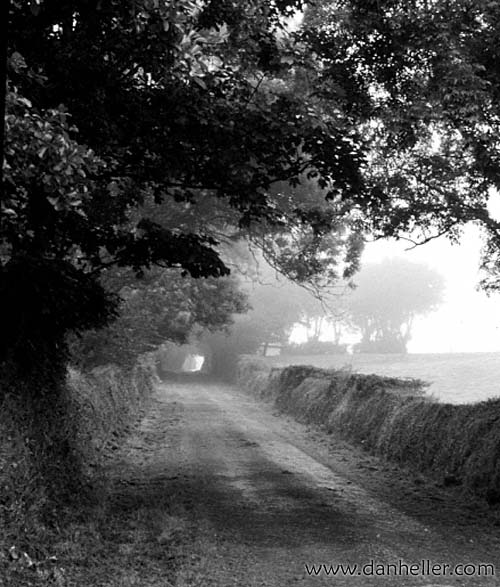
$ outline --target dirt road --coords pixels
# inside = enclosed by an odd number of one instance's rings
[[[500,585],[486,568],[460,567],[451,575],[454,565],[493,564],[500,574],[500,531],[492,514],[479,504],[461,499],[455,489],[444,488],[386,465],[322,433],[312,431],[280,415],[234,388],[188,380],[161,384],[153,408],[127,446],[114,473],[117,486],[121,486],[121,499],[164,500],[177,505],[157,540],[169,545],[177,520],[180,528],[188,524],[194,533],[189,552],[177,573],[176,585],[272,587],[292,585],[406,586],[411,585]],[[353,576],[327,575],[330,566],[350,563]],[[436,575],[422,575],[422,569],[428,573],[434,564],[449,565],[449,571],[434,567]],[[395,569],[401,569],[401,576],[394,576]],[[476,572],[484,576],[462,576]]]

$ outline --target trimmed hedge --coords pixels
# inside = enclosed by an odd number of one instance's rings
[[[418,381],[352,373],[344,370],[325,370],[308,366],[292,366],[284,368],[270,368],[264,361],[244,356],[240,361],[238,379],[239,385],[260,397],[271,399],[279,409],[302,422],[321,425],[328,431],[334,431],[347,440],[387,459],[438,478],[446,483],[460,484],[465,488],[485,498],[491,504],[500,502],[500,400],[490,400],[474,404],[458,405],[439,403],[423,394],[424,384]]]

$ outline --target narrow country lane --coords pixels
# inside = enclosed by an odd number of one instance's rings
[[[261,404],[232,387],[187,380],[160,384],[153,408],[124,450],[114,474],[123,500],[140,494],[142,501],[155,500],[160,492],[181,504],[180,516],[189,515],[199,534],[193,544],[192,562],[178,573],[177,585],[249,586],[325,585],[376,586],[393,585],[476,585],[487,586],[500,584],[495,577],[444,575],[425,576],[415,569],[416,576],[405,576],[405,565],[449,564],[452,569],[455,565],[489,563],[500,569],[500,534],[485,510],[477,504],[464,504],[453,491],[407,475],[319,432],[311,432],[301,425],[273,413],[269,406]],[[305,566],[349,564],[358,564],[353,576],[327,575],[324,569],[311,577]],[[404,573],[400,576],[376,576],[383,572],[379,565],[396,565]]]

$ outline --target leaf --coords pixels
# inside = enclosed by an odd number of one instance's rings
[[[192,78],[195,83],[203,89],[206,90],[208,89],[206,84],[204,80],[201,78],[197,76],[193,76]]]
[[[27,69],[27,65],[24,58],[19,52],[15,51],[16,52],[13,52],[10,58],[10,63],[12,67],[15,71],[19,73],[20,72]]]
[[[59,197],[47,196],[47,199],[52,206],[57,210],[61,209]]]
[[[107,187],[108,191],[111,197],[117,197],[120,193],[120,189],[118,183],[114,180],[107,185]]]
[[[291,55],[283,55],[285,56],[281,56],[280,61],[282,64],[293,65],[295,61],[294,57]]]
[[[33,107],[31,101],[24,97],[20,97],[20,95],[17,100],[20,103],[24,105],[29,108]]]

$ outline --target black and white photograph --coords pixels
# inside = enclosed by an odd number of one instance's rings
[[[0,0],[0,587],[500,587],[500,0]]]

